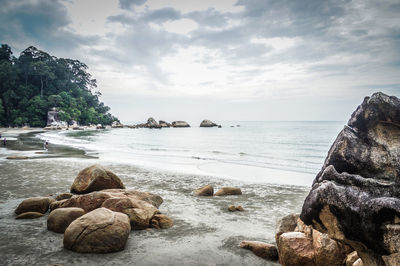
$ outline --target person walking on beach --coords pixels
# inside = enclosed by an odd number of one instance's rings
[[[3,145],[6,146],[6,138],[4,137],[3,141]]]
[[[44,144],[44,150],[46,150],[47,152],[48,148],[49,142],[47,139]]]

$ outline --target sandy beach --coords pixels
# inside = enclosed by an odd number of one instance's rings
[[[161,264],[202,265],[206,264],[235,265],[251,264],[256,265],[275,265],[275,263],[266,261],[238,247],[241,240],[254,240],[274,242],[275,223],[280,217],[292,212],[298,212],[308,191],[305,187],[253,184],[236,180],[221,179],[211,176],[202,176],[152,170],[119,163],[101,163],[120,177],[128,188],[156,193],[165,200],[159,209],[174,220],[175,226],[167,230],[131,231],[125,251],[112,254],[95,255],[74,253],[63,248],[61,235],[46,230],[47,215],[38,219],[26,220],[15,220],[14,208],[25,198],[37,196],[52,196],[68,191],[77,173],[84,168],[98,162],[98,159],[87,157],[81,151],[65,146],[54,146],[49,149],[49,155],[44,156],[37,152],[42,152],[42,143],[34,135],[38,130],[34,130],[29,133],[23,130],[14,130],[6,131],[7,136],[14,136],[17,140],[10,140],[7,149],[1,147],[0,162],[2,172],[0,176],[1,204],[1,219],[0,230],[5,233],[0,235],[0,252],[6,255],[3,264],[53,264],[58,263],[64,265],[124,265],[133,263],[137,265]],[[200,198],[192,196],[193,190],[206,184],[213,184],[216,188],[224,186],[236,186],[242,189],[244,195],[216,198]],[[20,160],[8,160],[3,157],[10,154],[28,154],[36,159]],[[227,207],[232,204],[240,205],[245,208],[245,212],[235,213],[228,212]]]

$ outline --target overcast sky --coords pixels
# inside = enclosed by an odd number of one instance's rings
[[[150,115],[157,119],[198,121],[204,118],[219,121],[242,120],[346,120],[364,97],[377,91],[400,97],[400,2],[396,0],[387,1],[297,0],[278,1],[272,0],[174,0],[0,0],[0,42],[10,44],[16,56],[30,44],[55,56],[77,59],[87,64],[90,72],[97,81],[104,102],[111,107],[111,112],[125,122],[146,120]]]

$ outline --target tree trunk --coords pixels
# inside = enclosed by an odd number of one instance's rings
[[[40,76],[41,86],[41,91],[40,89],[41,93],[40,91],[41,97],[43,97],[43,80],[42,76]]]

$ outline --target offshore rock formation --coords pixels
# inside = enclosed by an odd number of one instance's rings
[[[200,125],[200,127],[214,127],[219,126],[213,122],[209,120],[203,120]]]
[[[187,122],[183,121],[173,121],[171,125],[173,125],[171,126],[176,128],[180,127],[190,127],[190,126]]]
[[[161,128],[161,126],[156,121],[154,118],[150,117],[147,121],[148,122],[144,125],[147,125],[144,127],[151,128]]]
[[[321,170],[314,181],[312,189],[305,201],[302,209],[301,218],[307,225],[311,225],[321,232],[326,233],[332,238],[348,245],[355,249],[365,265],[400,265],[400,133],[400,100],[395,97],[390,97],[382,93],[375,93],[370,97],[366,97],[363,102],[352,115],[347,125],[339,134],[332,146]]]

